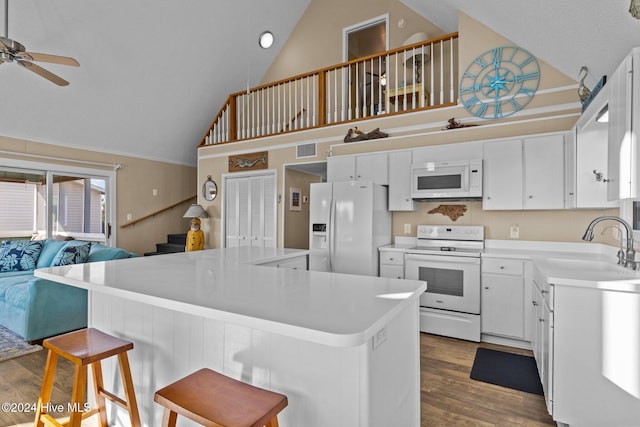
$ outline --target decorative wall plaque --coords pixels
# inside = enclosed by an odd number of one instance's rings
[[[467,205],[441,205],[429,211],[428,214],[434,214],[439,213],[443,215],[448,216],[452,221],[456,221],[459,217],[463,216],[467,209]]]
[[[268,154],[267,150],[262,152],[252,153],[229,156],[228,167],[229,172],[246,171],[252,170],[267,169],[268,167]]]

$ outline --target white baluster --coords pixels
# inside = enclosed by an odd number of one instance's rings
[[[441,57],[440,64],[441,64],[440,69],[440,104],[444,104],[444,59],[443,54],[444,48],[444,44],[441,40],[440,45],[440,59]]]
[[[434,57],[433,55],[434,51],[434,47],[432,42],[430,45],[430,55],[431,59],[430,64],[430,91],[429,89],[430,97],[430,105],[433,106],[435,101],[434,96]]]
[[[455,102],[454,85],[454,80],[453,71],[454,63],[453,61],[454,57],[454,53],[453,38],[450,38],[450,95],[449,102]]]

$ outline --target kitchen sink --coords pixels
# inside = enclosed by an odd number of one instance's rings
[[[570,258],[550,258],[546,260],[548,266],[556,272],[561,274],[566,277],[598,281],[606,281],[632,279],[640,279],[640,271],[636,271],[628,269],[613,262],[597,260]]]

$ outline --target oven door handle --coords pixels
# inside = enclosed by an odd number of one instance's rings
[[[431,261],[441,263],[469,264],[480,264],[480,257],[475,257],[453,256],[439,255],[405,254],[405,261]]]

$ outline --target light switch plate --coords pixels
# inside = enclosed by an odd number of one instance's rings
[[[519,226],[516,224],[514,224],[510,226],[510,238],[514,239],[518,239],[519,237]]]

